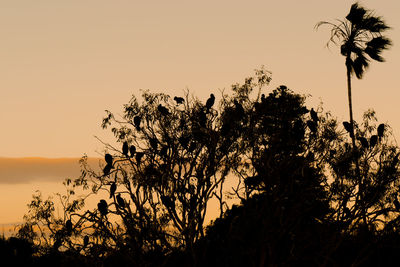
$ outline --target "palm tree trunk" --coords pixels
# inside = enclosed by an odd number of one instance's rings
[[[346,58],[347,81],[348,93],[349,110],[350,120],[351,130],[350,135],[352,140],[353,150],[356,154],[357,150],[357,149],[355,141],[354,126],[352,103],[351,82],[351,70],[350,59]],[[364,196],[363,198],[364,191],[362,178],[360,174],[359,162],[358,161],[358,156],[355,156],[354,161],[355,161],[356,169],[356,174],[358,182],[359,190],[359,195],[358,193],[359,198],[362,220],[363,218],[363,222],[366,226],[367,221],[366,218],[366,211],[364,201]]]
[[[352,102],[351,83],[351,68],[350,63],[347,63],[348,61],[348,59],[346,59],[347,79],[348,94],[348,98],[349,110],[350,120],[351,130],[350,135],[352,139],[353,150],[354,149],[356,149],[355,139],[354,130],[354,124],[353,115]]]

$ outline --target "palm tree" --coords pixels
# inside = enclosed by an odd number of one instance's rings
[[[358,79],[362,78],[365,71],[369,66],[370,59],[380,62],[385,61],[381,56],[382,51],[388,48],[391,44],[391,40],[382,35],[384,31],[390,28],[385,23],[382,18],[373,14],[373,12],[362,7],[358,3],[354,3],[351,7],[349,14],[345,18],[345,20],[339,20],[335,23],[324,21],[317,23],[316,28],[318,28],[322,25],[327,25],[331,26],[331,36],[327,44],[328,47],[330,43],[336,44],[340,43],[340,52],[345,58],[345,63],[347,75],[348,98],[351,129],[351,136],[354,149],[355,145],[354,126],[352,104],[351,76],[355,74]]]
[[[350,11],[344,20],[339,20],[335,23],[324,21],[318,22],[316,26],[317,30],[321,25],[326,25],[331,26],[331,36],[327,44],[328,47],[330,43],[336,44],[340,43],[340,52],[345,58],[345,62],[347,78],[348,95],[350,122],[350,134],[354,151],[356,151],[352,103],[351,78],[354,73],[358,80],[362,78],[364,73],[368,67],[371,59],[382,63],[384,60],[381,56],[382,51],[391,47],[391,40],[381,34],[389,28],[380,16],[375,16],[373,12],[362,7],[356,2],[351,6]],[[361,208],[361,214],[364,224],[367,224],[366,215],[366,208],[364,200],[364,187],[362,178],[360,174],[358,159],[355,158],[356,169],[359,187],[359,196],[358,200]]]

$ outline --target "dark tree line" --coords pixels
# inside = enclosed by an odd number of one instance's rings
[[[304,97],[283,86],[267,92],[265,87],[270,81],[269,73],[259,69],[254,77],[247,78],[244,83],[234,85],[230,94],[214,94],[202,101],[187,94],[181,97],[144,92],[140,102],[134,96],[118,118],[108,111],[101,125],[114,133],[117,145],[106,144],[100,172],[93,171],[83,157],[81,161],[82,173],[78,179],[65,181],[67,193],[57,195],[59,202],[52,198],[44,200],[39,193],[34,196],[23,224],[19,229],[18,237],[31,245],[32,262],[40,265],[49,263],[102,266],[119,264],[123,266],[285,266],[302,265],[321,266],[364,265],[368,262],[378,262],[397,257],[400,203],[398,199],[399,183],[399,148],[395,145],[390,128],[387,124],[378,123],[373,111],[366,112],[361,123],[354,122],[355,150],[352,145],[352,132],[320,107],[306,108]],[[204,224],[211,198],[219,202],[219,214],[210,226]],[[97,199],[97,206],[88,209],[84,204],[91,198]],[[61,203],[62,213],[56,211],[56,203]],[[237,205],[227,205],[232,198],[236,199]]]

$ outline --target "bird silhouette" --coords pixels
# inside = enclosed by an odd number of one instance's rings
[[[133,157],[136,151],[136,147],[133,145],[132,145],[129,147],[130,157]]]
[[[114,195],[117,188],[117,186],[115,182],[113,182],[110,187],[110,197],[108,198],[112,198]]]
[[[379,138],[380,141],[383,136],[385,128],[385,125],[384,124],[380,124],[377,129],[377,134]]]
[[[261,103],[264,104],[266,103],[266,99],[265,94],[262,94],[261,97]]]
[[[370,138],[370,147],[371,149],[376,145],[378,140],[378,136],[376,135],[372,135]]]
[[[207,100],[206,102],[206,106],[207,112],[210,108],[211,109],[215,102],[215,98],[214,94],[210,94],[210,96]]]
[[[108,211],[108,206],[107,202],[103,199],[101,199],[97,205],[98,207],[98,209],[101,215],[103,216],[107,215]]]
[[[357,139],[359,140],[363,148],[367,149],[369,148],[369,144],[367,139],[364,137],[358,137]]]
[[[113,167],[113,159],[112,155],[108,154],[105,154],[105,160],[107,164],[106,165],[103,170],[104,175],[108,175]]]
[[[116,198],[117,202],[117,203],[122,209],[125,208],[125,202],[123,198],[121,197],[120,193],[119,193]]]
[[[103,173],[104,175],[108,175],[110,172],[112,168],[112,165],[107,164],[103,169]]]
[[[344,120],[343,125],[347,132],[351,134],[352,132],[352,126],[349,122],[345,121]]]
[[[112,165],[113,163],[113,159],[112,155],[108,154],[105,154],[105,160],[108,165]]]
[[[176,101],[177,105],[185,103],[184,102],[184,98],[175,96],[174,99]]]
[[[141,117],[137,115],[138,116],[135,116],[133,120],[134,122],[135,127],[138,131],[140,130],[141,118]]]
[[[317,124],[319,120],[317,113],[313,108],[311,108],[310,113],[312,120]]]
[[[66,221],[65,227],[68,235],[70,235],[72,232],[73,225],[70,219]]]
[[[165,116],[170,114],[167,108],[162,105],[163,104],[159,104],[157,110],[158,108],[158,110],[161,114]]]
[[[124,154],[127,158],[128,157],[128,153],[129,147],[128,149],[128,144],[126,141],[123,143],[122,150],[123,156]]]

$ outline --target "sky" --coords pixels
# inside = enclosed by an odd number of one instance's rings
[[[283,84],[298,93],[308,95],[308,105],[317,106],[322,100],[325,111],[329,111],[340,120],[348,120],[348,107],[344,58],[340,56],[338,47],[332,46],[328,49],[325,45],[329,38],[329,27],[314,30],[315,24],[322,20],[334,21],[345,17],[353,1],[324,1],[318,0],[296,1],[212,1],[208,0],[198,1],[71,0],[67,1],[41,0],[0,0],[0,120],[2,124],[0,138],[0,203],[15,203],[0,206],[0,224],[20,221],[34,190],[43,188],[49,194],[60,189],[60,181],[79,172],[78,158],[86,154],[90,157],[100,157],[105,147],[94,136],[106,142],[115,140],[109,132],[101,129],[100,125],[106,109],[118,114],[133,95],[139,96],[141,88],[181,96],[186,89],[205,102],[211,92],[220,95],[220,89],[228,92],[231,85],[242,81],[263,65],[272,72],[272,81],[267,91]],[[353,104],[356,121],[369,107],[374,109],[380,122],[389,123],[397,139],[400,134],[400,120],[397,115],[400,77],[396,72],[400,67],[400,18],[398,14],[400,2],[395,0],[366,0],[359,3],[383,17],[392,29],[386,33],[395,45],[383,53],[386,63],[373,63],[361,81],[353,80]]]

